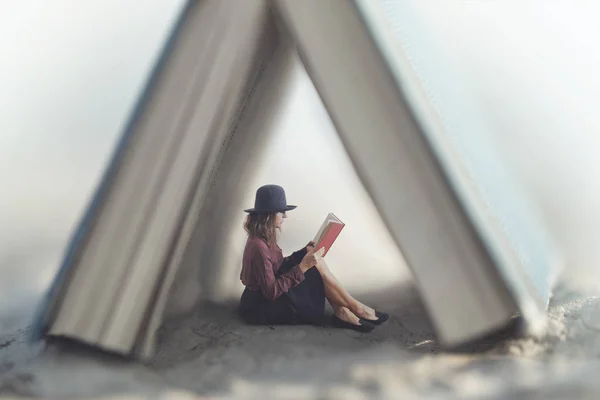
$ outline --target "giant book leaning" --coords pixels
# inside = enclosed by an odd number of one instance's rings
[[[274,0],[282,25],[294,40],[307,71],[318,91],[360,177],[412,271],[422,298],[441,344],[448,346],[459,345],[507,326],[515,316],[521,316],[527,331],[534,333],[544,330],[545,313],[560,259],[556,254],[551,240],[528,197],[522,191],[503,160],[476,124],[457,130],[448,129],[408,57],[380,2],[369,0],[343,0],[317,1]],[[468,114],[464,118],[478,119],[479,115]]]
[[[263,2],[242,2],[234,9],[219,1],[190,1],[184,6],[115,151],[114,155],[69,246],[63,263],[47,295],[37,318],[34,337],[66,337],[115,353],[145,358],[153,354],[156,329],[159,327],[169,291],[198,220],[201,208],[240,114],[256,79],[270,52],[269,14]]]
[[[71,338],[117,353],[147,357],[152,355],[155,333],[161,321],[166,299],[193,232],[203,223],[197,219],[254,80],[268,59],[267,54],[274,36],[291,38],[337,130],[357,172],[409,266],[441,344],[455,346],[505,327],[519,314],[531,332],[542,329],[557,259],[543,227],[502,161],[485,141],[467,142],[460,132],[446,129],[374,0],[307,0],[239,1],[234,9],[224,1],[188,1],[87,212],[75,234],[38,318],[36,334]],[[276,14],[280,33],[271,20],[269,3]]]

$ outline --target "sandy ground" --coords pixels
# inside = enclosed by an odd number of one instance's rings
[[[52,398],[103,398],[118,394],[127,398],[287,398],[355,399],[380,398],[571,398],[597,398],[600,394],[600,381],[596,378],[600,365],[600,298],[577,296],[563,289],[557,292],[550,307],[548,334],[541,338],[514,337],[515,329],[510,329],[453,352],[442,352],[435,342],[432,331],[413,287],[406,285],[388,293],[358,297],[392,313],[391,320],[371,333],[365,334],[325,327],[253,327],[242,324],[235,315],[234,305],[206,305],[193,315],[166,323],[161,330],[158,352],[155,359],[148,365],[135,364],[114,356],[103,354],[69,343],[51,344],[40,354],[40,347],[29,347],[24,340],[28,330],[21,330],[0,339],[0,394]]]

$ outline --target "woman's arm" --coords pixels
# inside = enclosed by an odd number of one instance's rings
[[[277,277],[275,275],[271,259],[267,250],[261,247],[257,247],[254,252],[252,259],[252,268],[256,276],[261,291],[265,298],[269,300],[275,300],[290,289],[296,286],[304,280],[304,274],[299,265],[296,265],[287,272]]]

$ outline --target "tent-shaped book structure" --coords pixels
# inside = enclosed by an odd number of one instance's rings
[[[506,326],[515,315],[521,315],[529,329],[542,327],[557,259],[545,230],[493,148],[483,140],[464,142],[464,132],[448,131],[444,126],[376,2],[368,0],[279,0],[240,2],[234,10],[217,1],[191,1],[184,8],[102,182],[72,240],[62,266],[48,294],[38,321],[37,335],[69,337],[113,352],[145,358],[152,355],[155,332],[161,322],[165,303],[193,231],[203,228],[200,211],[243,115],[248,101],[260,101],[261,92],[254,92],[255,82],[271,78],[262,74],[266,64],[280,62],[270,56],[275,42],[295,46],[333,121],[358,174],[410,268],[441,343],[448,346],[461,344]]]

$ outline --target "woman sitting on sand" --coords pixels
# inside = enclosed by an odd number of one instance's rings
[[[332,326],[367,332],[388,319],[388,315],[366,306],[355,299],[345,290],[330,271],[321,255],[322,251],[314,253],[314,243],[310,242],[307,246],[284,258],[281,249],[277,243],[277,234],[281,227],[288,211],[293,210],[297,206],[287,205],[284,189],[276,185],[265,185],[256,190],[255,208],[244,210],[249,213],[244,226],[248,236],[243,256],[241,280],[246,287],[241,297],[240,312],[242,317],[247,323],[268,325],[283,324],[307,324],[322,325],[325,321],[325,298],[329,301],[334,311],[332,318]]]

